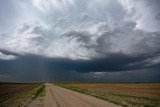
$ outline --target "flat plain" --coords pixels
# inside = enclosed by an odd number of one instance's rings
[[[29,83],[31,84],[25,83],[0,83],[0,107],[13,107],[24,106],[31,102],[31,101],[37,97],[42,86],[42,84],[36,83]]]
[[[65,84],[60,84],[60,86],[76,91],[93,96],[94,96],[101,99],[106,100],[111,102],[122,106],[139,107],[160,107],[160,83],[103,83],[105,84],[101,83],[63,83]]]
[[[40,83],[37,84],[33,83],[28,84],[24,83],[19,84],[7,83],[8,84],[1,83],[0,86],[0,107],[19,107],[23,106],[30,107],[71,107],[75,105],[77,105],[77,107],[92,107],[93,105],[96,107],[112,107],[116,106],[129,107],[160,107],[160,83],[48,83],[44,84]],[[42,95],[44,97],[38,97]],[[68,89],[63,89],[66,88]]]

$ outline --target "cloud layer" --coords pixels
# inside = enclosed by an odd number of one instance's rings
[[[122,72],[122,75],[125,75],[124,72],[131,72],[143,70],[143,72],[154,72],[159,75],[158,69],[159,71],[160,57],[160,22],[159,18],[160,8],[159,9],[160,3],[158,0],[149,1],[141,0],[142,1],[134,0],[136,1],[126,0],[87,0],[89,1],[83,0],[40,0],[24,1],[18,0],[15,2],[8,0],[4,1],[2,0],[0,4],[2,4],[0,11],[0,24],[5,27],[0,27],[0,68],[0,74],[4,74],[12,71],[5,69],[10,66],[15,66],[13,72],[27,71],[30,75],[29,71],[40,72],[43,70],[50,73],[56,71],[56,75],[65,74],[68,72],[73,75],[80,75],[78,73],[80,73],[84,80],[83,73],[89,73],[91,79],[92,75],[99,75],[98,72],[105,77],[105,72]],[[42,63],[35,62],[39,67],[34,69],[30,64],[32,58],[38,61],[43,58]],[[23,67],[21,68],[17,68],[17,63]],[[12,10],[12,14],[6,14]],[[46,69],[41,69],[43,65]]]

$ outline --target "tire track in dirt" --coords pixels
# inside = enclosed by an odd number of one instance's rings
[[[60,107],[60,105],[56,99],[51,89],[50,90],[55,101],[56,101],[57,107]]]

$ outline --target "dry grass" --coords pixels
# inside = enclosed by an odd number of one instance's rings
[[[101,84],[87,84],[75,83],[69,84],[64,84],[66,85],[73,89],[73,87],[80,87],[78,88],[74,88],[79,90],[82,89],[82,90],[85,89],[89,91],[86,93],[96,97],[100,98],[104,100],[108,100],[109,101],[123,106],[138,107],[160,107],[160,83],[130,83],[125,83]]]
[[[155,98],[159,97],[160,99],[160,83],[152,83],[148,84],[150,83],[142,84],[126,84],[120,83],[122,84],[71,84],[69,85],[79,87],[91,90],[98,91],[106,93],[118,94],[122,94],[134,96],[149,97]]]
[[[35,96],[35,95],[41,86],[41,84],[13,84],[11,83],[7,84],[1,83],[0,86],[0,105],[1,107],[6,106],[14,106],[12,107],[16,106],[23,105],[26,103],[29,103]]]

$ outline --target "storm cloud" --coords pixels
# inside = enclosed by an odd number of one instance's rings
[[[9,60],[3,59],[0,60],[0,73],[4,75],[4,76],[8,76],[8,81],[29,81],[27,82],[36,81],[76,81],[74,82],[81,81],[117,81],[121,82],[134,81],[159,81],[158,74],[159,76],[159,69],[160,69],[159,65],[160,57],[158,58],[152,58],[152,56],[143,57],[143,56],[134,57],[132,56],[127,56],[121,53],[122,54],[112,54],[107,57],[108,58],[103,58],[87,60],[75,60],[67,58],[49,58],[30,54],[26,55],[22,55],[14,54],[14,53],[1,50],[2,53],[10,56],[15,56],[19,58]],[[139,78],[139,73],[140,74],[144,74],[140,76],[143,78]],[[125,80],[125,75],[127,75],[126,79]],[[112,77],[108,76],[112,74]],[[132,78],[135,77],[137,76],[137,78]]]
[[[31,0],[33,1],[18,0],[14,2],[10,0],[2,0],[0,3],[0,48],[0,77],[2,81],[8,80],[23,81],[66,81],[64,80],[73,81],[96,81],[94,80],[108,81],[159,81],[158,77],[160,68],[160,22],[159,18],[160,8],[160,2],[156,0],[151,1],[147,0],[136,1],[126,0],[80,0],[60,0],[62,1],[54,0]],[[142,74],[144,76],[137,77]]]

